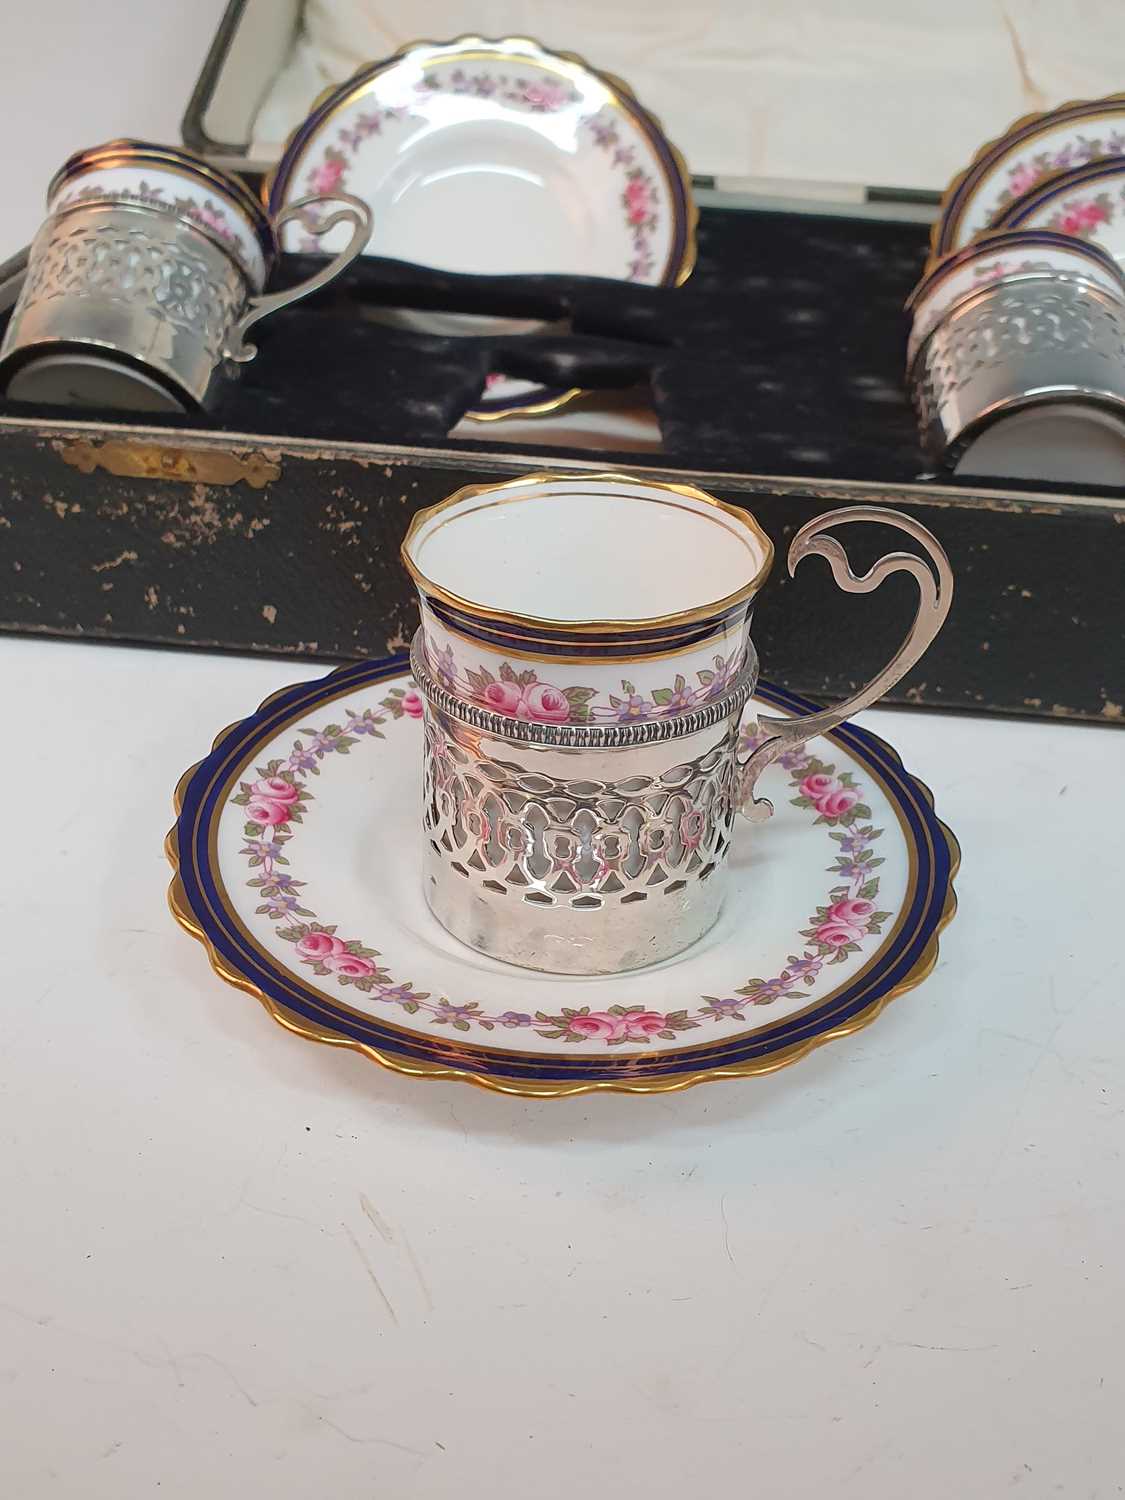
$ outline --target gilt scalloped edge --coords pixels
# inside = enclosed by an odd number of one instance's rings
[[[1017,118],[1004,130],[981,146],[966,167],[953,177],[942,194],[937,215],[931,227],[929,242],[929,253],[924,269],[926,275],[947,255],[963,247],[953,246],[945,250],[939,248],[952,202],[962,187],[987,158],[1011,137],[1048,118],[1060,117],[1060,123],[1068,111],[1087,108],[1092,105],[1125,104],[1125,93],[1116,93],[1092,99],[1076,99],[1067,101],[1048,110],[1034,111]]]
[[[896,984],[844,1024],[763,1058],[734,1065],[703,1068],[696,1072],[633,1082],[609,1080],[575,1083],[525,1081],[516,1084],[464,1069],[404,1060],[328,1028],[314,1025],[276,1002],[245,977],[227,965],[193,915],[180,874],[176,833],[186,790],[205,757],[187,769],[177,783],[173,800],[176,819],[164,839],[164,852],[174,872],[166,897],[172,914],[180,926],[203,945],[215,974],[233,987],[257,999],[276,1023],[303,1039],[354,1050],[391,1071],[409,1077],[466,1082],[493,1092],[523,1097],[556,1098],[599,1092],[646,1094],[679,1092],[700,1083],[770,1074],[804,1058],[825,1043],[849,1037],[874,1022],[892,1001],[920,985],[933,972],[939,957],[940,937],[958,910],[954,883],[960,868],[960,846],[950,828],[934,814],[950,855],[949,886],[942,913],[931,937],[909,972]],[[896,749],[878,735],[865,731],[896,763],[934,811],[934,795],[928,786],[906,769]],[[292,689],[289,684],[264,698],[251,718],[267,709],[274,701]],[[213,752],[244,719],[237,720],[220,731],[212,743]],[[349,662],[326,676],[325,682],[355,667]]]

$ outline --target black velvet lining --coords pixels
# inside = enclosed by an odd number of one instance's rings
[[[254,330],[260,356],[223,387],[211,410],[184,417],[138,417],[146,425],[350,442],[405,444],[448,450],[494,449],[505,442],[503,422],[482,427],[479,442],[446,437],[465,409],[474,405],[490,369],[547,380],[552,384],[615,387],[648,379],[667,452],[643,458],[673,468],[897,482],[916,480],[926,471],[903,382],[904,300],[921,271],[928,233],[922,225],[754,211],[703,210],[697,269],[681,289],[654,289],[583,278],[460,278],[378,259],[358,262],[325,292],[267,319]],[[480,339],[422,336],[373,321],[369,310],[380,303],[569,318],[573,334]],[[129,414],[42,410],[0,401],[3,415],[81,416],[131,426]],[[287,256],[274,284],[296,281],[316,266],[309,257]]]

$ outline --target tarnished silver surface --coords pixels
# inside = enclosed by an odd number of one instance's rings
[[[10,370],[36,353],[57,355],[65,349],[106,352],[133,361],[202,404],[221,360],[224,340],[246,303],[249,288],[235,259],[211,239],[181,219],[140,206],[97,202],[77,206],[46,219],[33,243],[26,277],[0,349],[0,365],[5,381]]]
[[[725,893],[728,857],[736,812],[758,823],[773,812],[769,801],[755,797],[758,775],[786,749],[830,730],[880,697],[919,660],[947,617],[954,583],[947,556],[925,527],[897,511],[852,507],[819,517],[799,531],[789,549],[790,573],[806,555],[823,555],[844,592],[869,593],[895,572],[909,572],[919,585],[919,609],[902,645],[883,671],[843,704],[792,720],[759,717],[755,748],[738,760],[738,724],[757,679],[758,662],[751,646],[746,666],[726,694],[701,708],[668,719],[632,724],[530,724],[466,702],[439,686],[426,667],[421,632],[415,637],[410,664],[426,705],[423,812],[425,893],[432,912],[453,935],[480,952],[524,967],[569,974],[613,974],[671,957],[702,937],[718,917]],[[888,553],[864,575],[855,575],[838,540],[822,534],[833,526],[869,521],[902,530],[925,549],[927,560],[908,553]]]
[[[989,420],[1004,413],[1047,401],[1083,402],[1120,413],[1125,411],[1125,303],[1088,281],[1059,275],[1028,275],[988,285],[949,309],[920,347],[909,377],[923,446],[930,456],[953,464]]]
[[[343,219],[354,224],[349,245],[312,278],[280,293],[253,296],[241,266],[227,247],[192,221],[141,204],[94,200],[75,204],[46,219],[32,244],[26,275],[0,348],[0,384],[9,385],[13,375],[41,356],[50,356],[59,404],[68,404],[72,391],[88,392],[92,404],[153,407],[148,387],[154,377],[178,399],[174,404],[206,404],[227,360],[233,365],[253,358],[257,350],[243,338],[252,323],[324,285],[362,251],[370,232],[370,212],[360,200],[338,194],[342,205],[323,218],[311,211],[326,199],[302,199],[277,219],[298,219],[311,234],[324,234]],[[94,352],[140,374],[136,384],[91,376],[89,358]],[[66,364],[68,355],[79,357],[75,372],[67,373]]]

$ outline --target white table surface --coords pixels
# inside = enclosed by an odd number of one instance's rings
[[[537,1103],[388,1074],[354,1055],[294,1039],[211,973],[203,953],[169,918],[161,843],[178,774],[267,692],[320,670],[305,664],[1,639],[3,836],[0,866],[0,1491],[6,1499],[335,1500],[718,1495],[902,1498],[1105,1497],[1122,1494],[1125,1012],[1120,960],[1125,736],[1118,730],[878,711],[865,716],[930,784],[964,847],[960,914],[945,934],[938,971],[870,1028],[776,1075],[655,1098],[606,1096]],[[220,3],[80,5],[22,7],[0,69],[10,121],[15,97],[43,124],[18,167],[29,191],[3,207],[7,231],[31,228],[43,178],[69,148],[119,130],[170,135]],[[42,102],[54,79],[83,80],[57,107]],[[140,35],[149,47],[144,69],[119,66]]]

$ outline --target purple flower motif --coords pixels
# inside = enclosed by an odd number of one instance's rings
[[[351,716],[344,727],[345,734],[377,736],[379,725],[384,721],[373,716],[369,710],[361,717]]]
[[[434,1020],[438,1023],[446,1022],[459,1023],[479,1019],[479,1007],[475,1001],[465,1004],[454,1004],[442,998],[433,1008]]]
[[[287,768],[295,772],[306,772],[310,770],[316,765],[317,757],[311,750],[303,748],[299,750],[293,749],[286,764]]]
[[[241,852],[243,856],[250,858],[269,859],[277,852],[277,847],[273,842],[260,839],[247,839]]]
[[[769,737],[766,733],[759,731],[756,722],[752,721],[740,730],[737,748],[738,754],[742,756],[750,754]]]
[[[778,759],[778,764],[788,771],[793,772],[801,770],[807,765],[809,758],[807,750],[804,746],[798,746],[793,749],[782,754]]]
[[[322,758],[324,754],[334,752],[337,746],[337,737],[320,732],[315,735],[311,741],[309,748],[317,759]]]
[[[820,957],[798,957],[790,955],[783,975],[789,980],[805,979],[817,976],[824,963]]]
[[[426,655],[432,671],[439,681],[450,692],[456,688],[457,670],[452,648],[447,646],[438,651],[427,641]]]
[[[378,998],[384,1000],[403,1005],[415,1000],[415,996],[410,984],[402,984],[395,986],[380,986],[378,990]]]
[[[754,987],[753,991],[743,1003],[751,1003],[757,1005],[770,1003],[783,995],[789,987],[790,980],[788,974],[784,972],[779,976]]]
[[[697,690],[683,683],[681,678],[676,680],[681,684],[671,691],[670,695],[661,705],[664,715],[672,715],[687,711],[695,704],[698,695]]]
[[[853,860],[852,861],[840,867],[839,872],[852,880],[861,880],[865,878],[868,872],[868,866],[857,861]]]
[[[618,698],[611,695],[609,700],[614,712],[614,717],[620,722],[630,722],[650,717],[655,709],[653,703],[636,692],[630,692],[623,698]]]
[[[507,1011],[497,1017],[498,1023],[508,1028],[526,1027],[532,1025],[532,1018],[529,1014]]]
[[[701,1014],[708,1014],[716,1021],[729,1017],[741,1020],[744,1019],[744,1009],[751,1002],[743,997],[735,997],[721,998],[709,997],[706,1004],[701,1007]]]
[[[869,839],[865,834],[859,831],[846,833],[843,839],[839,841],[840,852],[845,855],[853,857],[866,849]]]
[[[1056,156],[1054,163],[1055,168],[1062,170],[1068,169],[1072,166],[1076,153],[1080,161],[1089,161],[1097,154],[1097,143],[1092,143],[1084,139],[1078,149],[1071,143],[1060,149]]]
[[[283,872],[273,874],[272,881],[273,885],[281,892],[294,891],[304,886],[305,882],[296,880],[293,876]]]
[[[279,894],[269,899],[266,907],[267,913],[271,918],[278,919],[288,916],[300,904],[297,896]]]
[[[1111,156],[1117,156],[1125,154],[1125,134],[1115,130],[1109,135],[1106,146],[1107,154]]]

